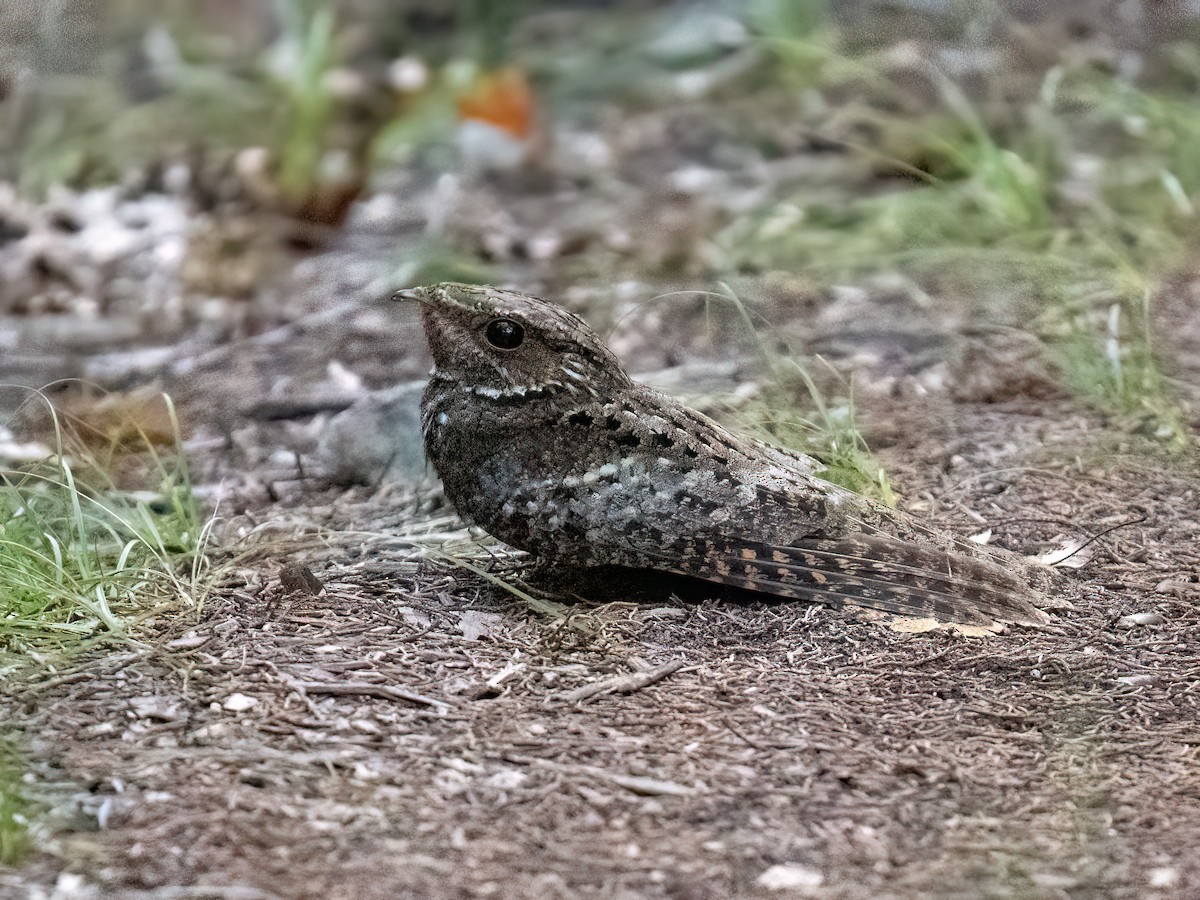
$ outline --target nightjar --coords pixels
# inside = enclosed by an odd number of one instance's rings
[[[736,434],[667,395],[633,381],[610,350],[582,319],[551,302],[510,290],[450,283],[401,291],[393,299],[418,301],[435,366],[421,404],[426,453],[443,481],[445,493],[463,518],[558,571],[617,566],[673,573],[782,597],[865,607],[965,624],[1047,622],[1023,560],[940,534],[914,519],[821,479],[821,464],[810,457]]]

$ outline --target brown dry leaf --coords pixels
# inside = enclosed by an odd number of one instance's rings
[[[1002,633],[1005,628],[1001,625],[971,625],[949,624],[944,627],[966,637],[987,637]]]
[[[127,393],[109,393],[98,397],[84,396],[72,398],[61,405],[65,425],[86,444],[101,447],[116,446],[142,449],[147,446],[170,446],[176,442],[175,420],[169,402],[163,392],[151,387],[139,387]]]
[[[900,633],[918,634],[937,630],[943,625],[935,619],[927,617],[928,618],[896,618],[889,624],[889,628],[893,631]]]
[[[923,618],[896,618],[889,625],[890,630],[898,633],[919,634],[935,631],[952,631],[967,637],[983,637],[993,635],[1001,632],[1004,627],[997,625],[969,625],[954,623],[944,623],[930,617]]]

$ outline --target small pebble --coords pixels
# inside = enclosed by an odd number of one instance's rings
[[[1177,885],[1179,878],[1179,873],[1176,868],[1169,866],[1164,866],[1151,869],[1148,874],[1148,879],[1150,886],[1157,888],[1171,888]]]
[[[1146,674],[1138,674],[1140,675],[1124,676],[1116,678],[1118,683],[1129,686],[1144,686],[1152,684],[1156,681],[1155,676]]]
[[[807,892],[819,888],[823,882],[823,876],[821,872],[806,866],[795,864],[783,864],[772,866],[761,873],[757,880],[758,885],[768,890],[779,891],[794,891]]]
[[[1165,620],[1163,616],[1157,613],[1149,612],[1144,613],[1136,613],[1122,617],[1118,622],[1118,627],[1125,628],[1131,628],[1139,626],[1155,625],[1159,625],[1163,624]]]
[[[1195,584],[1179,580],[1170,579],[1166,579],[1159,582],[1154,589],[1156,593],[1167,593],[1180,594],[1196,587]]]
[[[225,710],[233,712],[241,712],[249,709],[258,703],[257,699],[241,693],[234,693],[227,698],[222,705]]]

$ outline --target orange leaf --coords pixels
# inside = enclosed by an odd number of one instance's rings
[[[532,88],[523,72],[513,68],[506,68],[481,76],[470,92],[457,99],[457,108],[460,119],[485,122],[505,131],[520,139],[526,138],[533,131],[535,112],[535,101]]]

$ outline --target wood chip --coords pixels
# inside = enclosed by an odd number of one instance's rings
[[[637,794],[645,796],[687,796],[694,793],[693,789],[677,783],[648,777],[611,774],[605,776],[614,784]]]
[[[354,682],[293,682],[292,687],[307,694],[320,694],[334,696],[366,696],[378,699],[407,702],[442,709],[449,709],[449,703],[389,685]]]
[[[610,677],[581,687],[562,695],[561,699],[570,702],[578,702],[601,694],[616,693],[628,693],[639,690],[660,681],[680,669],[684,664],[683,660],[677,659],[651,670]]]

